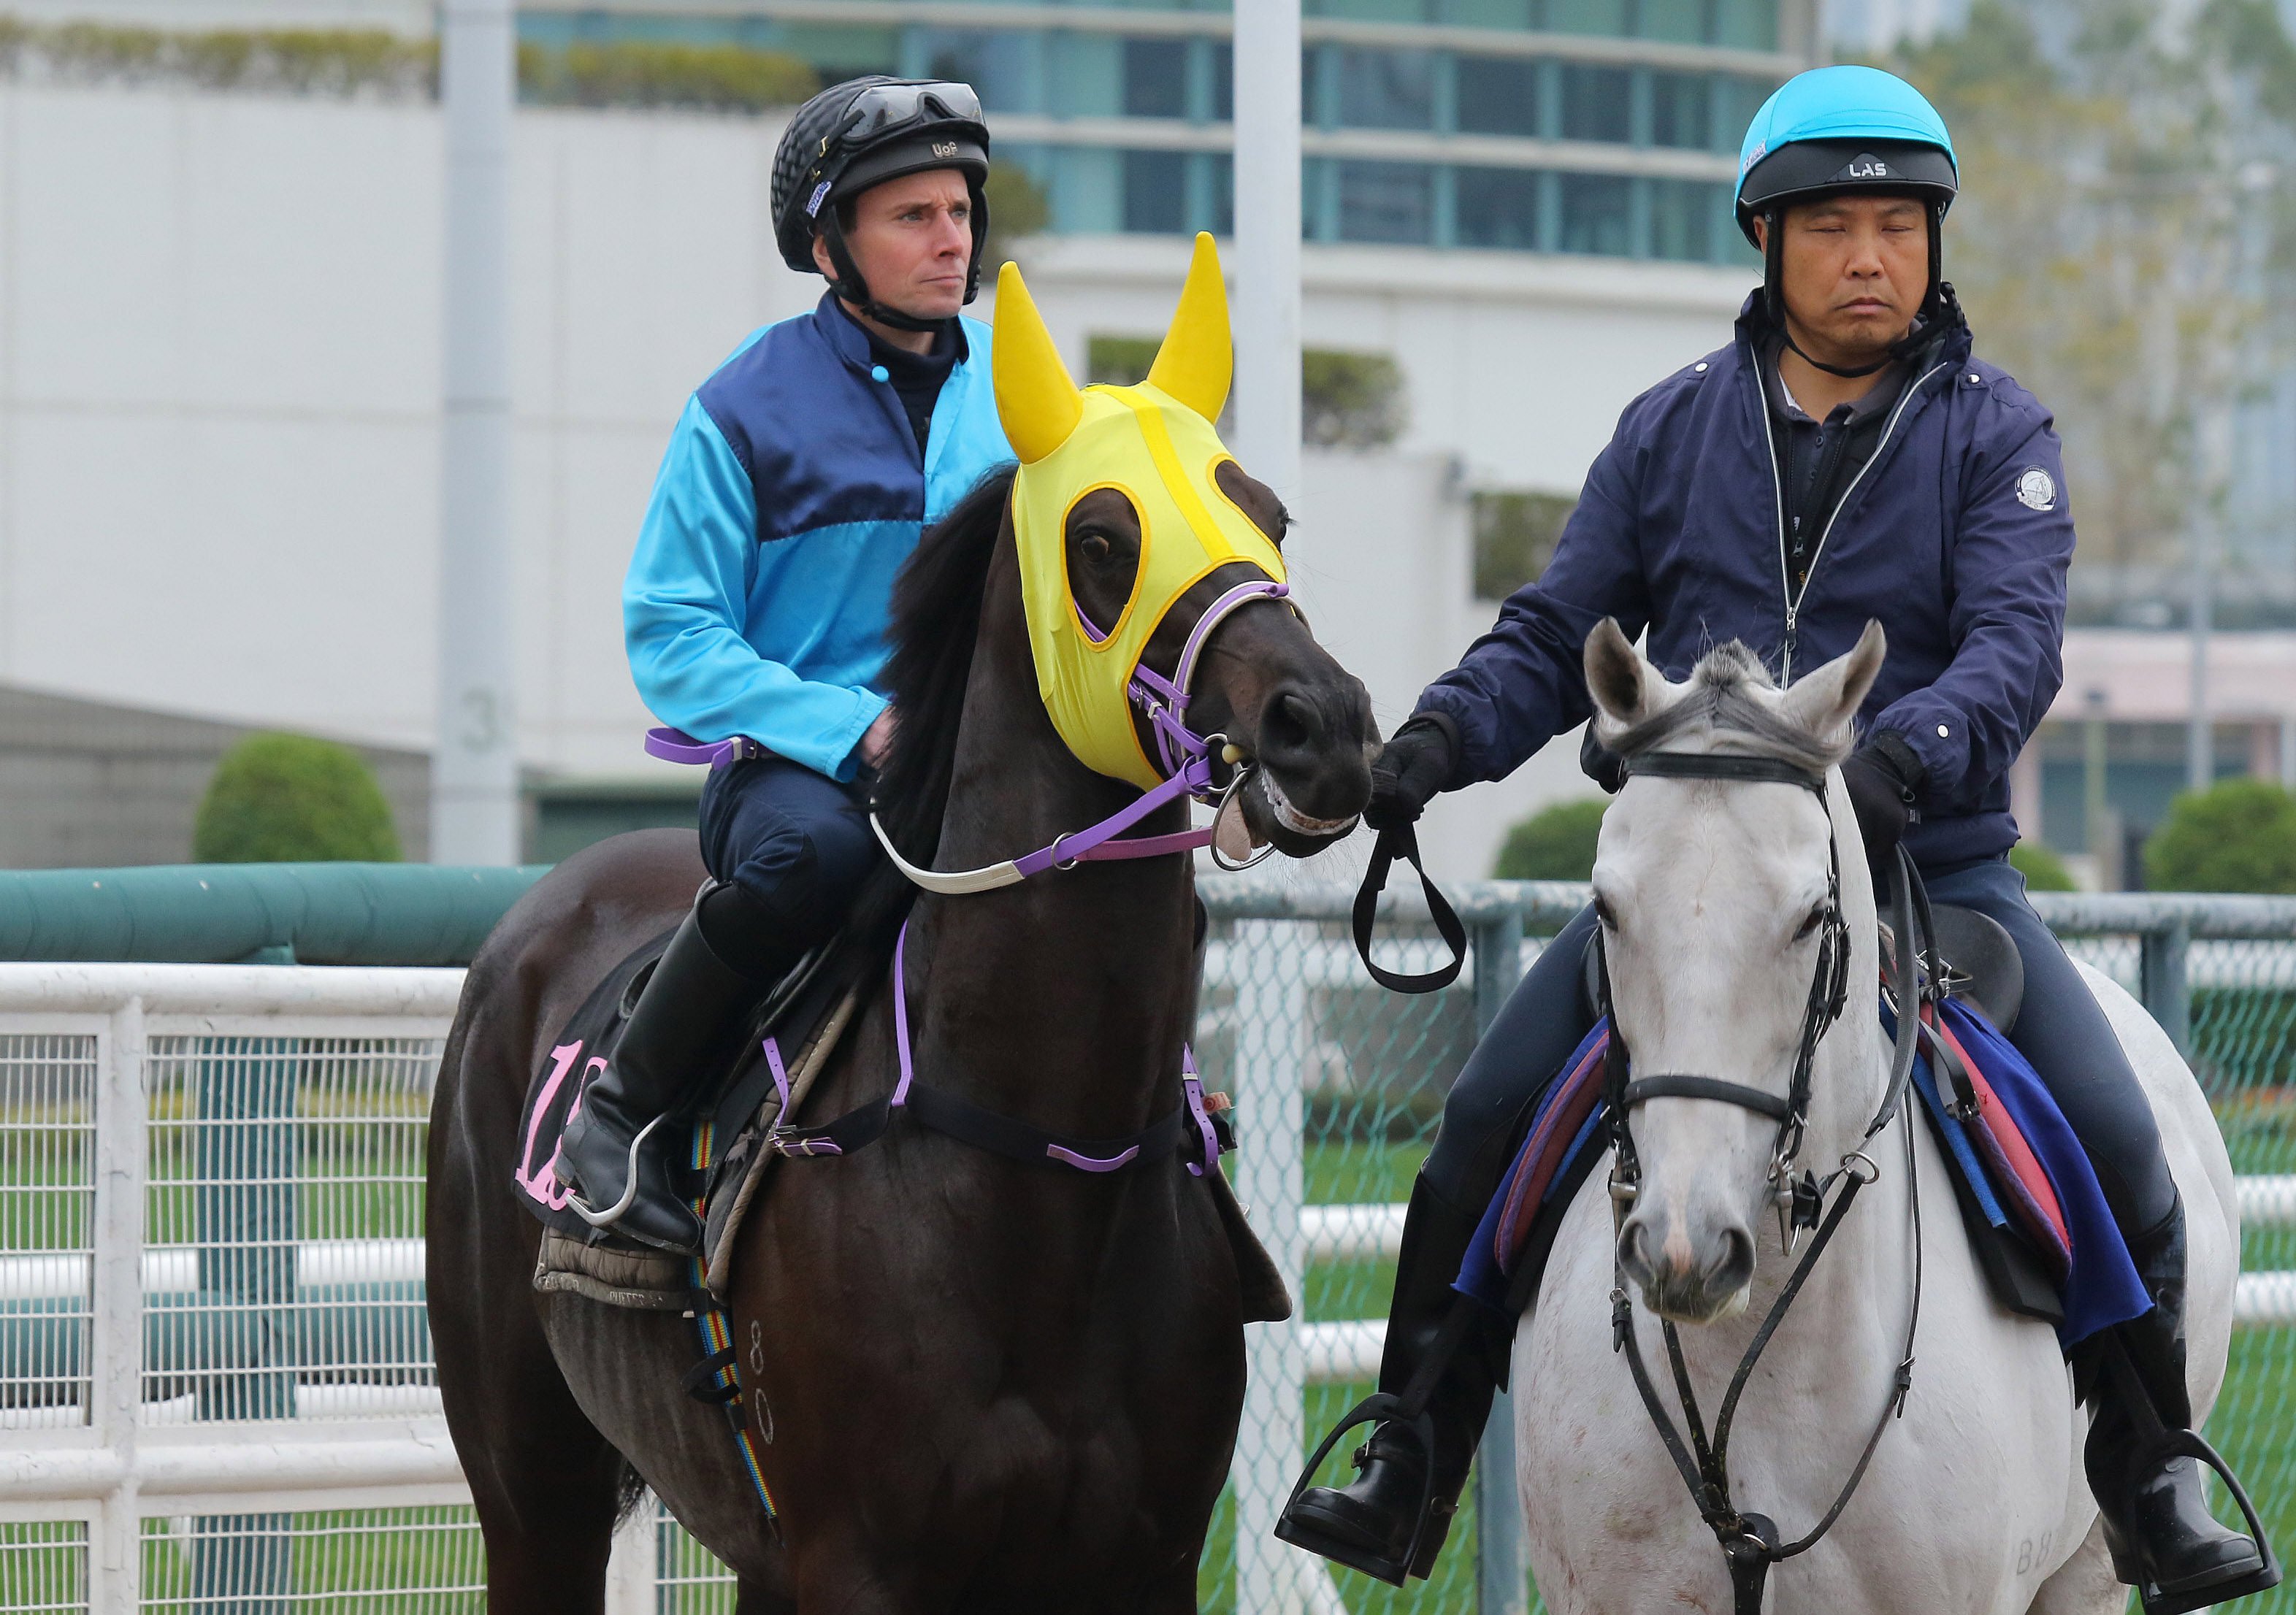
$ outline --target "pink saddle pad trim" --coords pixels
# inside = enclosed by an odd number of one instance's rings
[[[1980,1137],[2027,1208],[2046,1225],[2046,1234],[2059,1258],[2070,1257],[2070,1239],[2065,1214],[2047,1174],[1978,1065],[1947,1025],[1933,1020],[1932,1024],[1965,1066],[1978,1102]]]

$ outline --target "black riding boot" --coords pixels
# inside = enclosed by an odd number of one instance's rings
[[[554,1170],[574,1191],[570,1203],[593,1226],[606,1227],[645,1243],[685,1254],[699,1248],[700,1222],[668,1184],[670,1129],[660,1126],[719,1065],[730,1060],[763,993],[757,981],[726,964],[704,937],[697,903],[657,962],[606,1068],[584,1088],[577,1112],[561,1136]]]
[[[2268,1588],[2281,1579],[2259,1543],[2216,1521],[2207,1506],[2206,1468],[2193,1456],[2160,1451],[2162,1432],[2189,1430],[2192,1422],[2184,1331],[2185,1244],[2182,1202],[2157,1228],[2130,1242],[2139,1277],[2154,1303],[2150,1312],[2114,1330],[2097,1388],[2095,1417],[2086,1449],[2086,1468],[2102,1513],[2105,1537],[2118,1578],[2139,1588],[2146,1615],[2175,1615]]]
[[[1480,1217],[1452,1206],[1422,1176],[1413,1185],[1379,1379],[1380,1391],[1399,1397],[1438,1352],[1447,1355],[1426,1407],[1436,1434],[1431,1473],[1416,1434],[1399,1422],[1381,1422],[1354,1456],[1359,1474],[1347,1486],[1308,1488],[1292,1500],[1275,1529],[1278,1538],[1399,1586],[1409,1575],[1428,1578],[1443,1543],[1505,1365],[1509,1343],[1497,1319],[1450,1288]],[[1415,1554],[1411,1541],[1420,1527],[1423,1504],[1427,1516]],[[1457,1307],[1461,1321],[1444,1328]]]

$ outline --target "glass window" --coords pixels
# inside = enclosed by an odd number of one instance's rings
[[[1187,41],[1184,38],[1128,38],[1123,41],[1123,111],[1128,116],[1177,119],[1187,116]]]
[[[1778,87],[1775,80],[1731,77],[1719,79],[1717,94],[1720,105],[1717,118],[1718,135],[1714,143],[1716,149],[1735,153],[1762,102]]]
[[[1547,0],[1547,27],[1554,31],[1570,33],[1620,36],[1626,33],[1626,0]]]
[[[1657,258],[1699,262],[1708,261],[1711,256],[1711,231],[1716,211],[1715,186],[1699,182],[1659,179],[1652,181],[1651,253]]]
[[[1541,176],[1531,170],[1462,166],[1456,170],[1457,240],[1465,246],[1529,250],[1538,248],[1538,193]]]
[[[1630,181],[1622,176],[1567,175],[1561,176],[1561,251],[1627,257],[1630,250],[1629,211]]]
[[[1718,11],[1714,42],[1724,45],[1760,50],[1775,50],[1778,39],[1777,0],[1715,0]]]
[[[1464,133],[1534,136],[1539,133],[1538,95],[1538,63],[1530,60],[1461,56],[1457,61],[1457,124]]]
[[[1177,234],[1184,228],[1186,205],[1185,152],[1128,149],[1123,154],[1123,229],[1128,233]]]
[[[1203,187],[1206,213],[1193,222],[1194,226],[1207,230],[1218,236],[1227,237],[1234,233],[1233,159],[1226,152],[1199,152],[1191,156]]]
[[[1457,26],[1504,29],[1519,32],[1538,26],[1536,0],[1447,0],[1440,20]]]
[[[1652,142],[1658,146],[1702,150],[1711,143],[1712,100],[1710,82],[1705,76],[1655,71],[1652,75]]]
[[[1228,40],[1204,41],[1210,58],[1210,104],[1206,114],[1211,120],[1224,122],[1233,120],[1233,45]]]
[[[1562,134],[1569,139],[1623,143],[1630,138],[1631,95],[1629,69],[1566,63],[1562,70]]]
[[[1382,21],[1423,23],[1430,20],[1426,0],[1310,0],[1301,9],[1308,15]]]
[[[1338,65],[1339,122],[1344,126],[1357,127],[1426,129],[1431,127],[1433,114],[1432,57],[1429,52],[1405,49],[1342,47],[1337,50]]]
[[[988,112],[1032,113],[1040,111],[1042,35],[1019,32],[930,29],[919,30],[925,69],[922,77],[964,82],[972,85]]]
[[[1709,0],[1638,0],[1636,32],[1643,37],[1685,43],[1702,43],[1707,38]]]
[[[1433,173],[1429,164],[1341,160],[1338,165],[1338,235],[1342,241],[1424,244],[1431,240]]]

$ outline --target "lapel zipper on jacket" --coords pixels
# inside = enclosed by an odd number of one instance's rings
[[[1787,566],[1783,489],[1764,380],[1757,372],[1757,385],[1764,389],[1760,401],[1767,444],[1769,449],[1777,514],[1778,541],[1777,548],[1784,615],[1784,634],[1782,646],[1781,686],[1791,686],[1794,652],[1797,647],[1799,611],[1834,526],[1869,469],[1882,457],[1905,410],[1925,384],[1950,365],[1940,364],[1931,368],[1908,387],[1897,403],[1874,448],[1835,504],[1809,560],[1800,591],[1794,590]]]

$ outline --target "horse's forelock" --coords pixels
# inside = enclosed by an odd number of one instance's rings
[[[1778,688],[1759,657],[1741,641],[1733,640],[1711,649],[1699,660],[1677,697],[1666,709],[1609,738],[1609,749],[1628,758],[1663,749],[1669,743],[1687,737],[1728,742],[1758,756],[1771,757],[1819,774],[1842,760],[1850,748],[1849,734],[1819,734],[1781,712],[1773,699]]]

